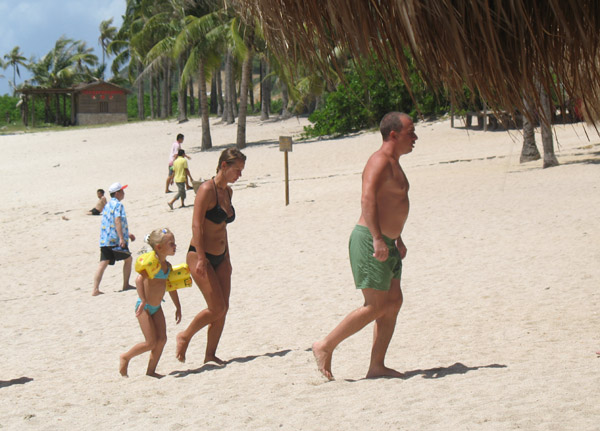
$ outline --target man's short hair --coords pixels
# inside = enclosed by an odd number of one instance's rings
[[[176,141],[182,140],[184,139],[184,135],[180,133],[177,136],[176,140],[178,140]]]
[[[380,130],[383,140],[387,140],[391,131],[401,132],[403,127],[402,118],[409,116],[407,114],[400,112],[394,112],[396,111],[385,114],[380,123]]]
[[[183,149],[179,149],[178,152],[178,156],[183,156],[185,155],[185,151]]]

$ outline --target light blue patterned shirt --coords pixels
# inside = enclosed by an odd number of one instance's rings
[[[104,208],[102,214],[100,238],[100,247],[108,246],[113,247],[119,245],[119,237],[116,230],[115,219],[120,216],[121,221],[122,231],[125,242],[127,245],[129,238],[128,225],[125,210],[123,204],[115,197],[113,197]]]

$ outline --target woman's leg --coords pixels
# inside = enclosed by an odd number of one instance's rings
[[[161,356],[167,340],[166,325],[164,314],[161,307],[157,312],[150,316],[154,325],[156,338],[154,347],[151,351],[146,375],[156,377],[164,377],[156,373],[156,368]]]
[[[197,261],[197,253],[189,252],[186,260],[195,283],[197,284],[203,295],[207,304],[207,308],[198,313],[186,329],[177,335],[177,341],[176,356],[181,362],[185,362],[185,356],[188,345],[192,337],[200,330],[204,327],[223,317],[226,311],[226,304],[219,281],[215,272],[210,263],[207,268],[207,277],[201,277],[196,273],[195,269]]]
[[[207,343],[204,363],[211,361],[221,364],[226,363],[216,356],[216,350],[222,334],[225,322],[227,312],[229,308],[229,302],[231,287],[231,275],[232,269],[228,253],[225,259],[215,270],[216,275],[218,279],[225,306],[225,309],[222,317],[212,322],[209,327],[207,333]]]
[[[127,352],[120,356],[120,371],[121,375],[127,377],[127,371],[129,362],[132,358],[141,354],[154,348],[156,343],[156,330],[154,322],[148,312],[145,310],[137,317],[140,327],[145,338],[144,342],[135,345]]]

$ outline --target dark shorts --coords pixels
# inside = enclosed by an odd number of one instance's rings
[[[91,214],[94,215],[99,215],[102,213],[99,211],[95,208],[94,208],[90,210]]]
[[[130,257],[122,254],[118,255],[112,251],[114,247],[100,247],[100,261],[104,261],[108,260],[109,261],[109,265],[114,265],[116,260],[117,261],[124,260]]]
[[[215,255],[208,253],[204,252],[207,259],[213,268],[214,269],[215,269],[224,261],[227,250],[226,251],[219,255]],[[190,245],[187,253],[192,252],[196,253],[197,252],[194,246]]]
[[[168,175],[168,176],[172,176],[174,174],[173,167],[171,165],[167,168],[169,168]]]

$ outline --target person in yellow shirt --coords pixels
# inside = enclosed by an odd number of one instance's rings
[[[185,157],[185,151],[181,148],[178,152],[178,156],[173,163],[174,176],[174,180],[178,188],[178,192],[172,200],[168,202],[168,205],[172,211],[173,207],[173,203],[179,198],[181,199],[181,207],[185,207],[184,201],[186,197],[186,181],[189,176],[190,183],[194,181],[189,171],[187,161]]]

